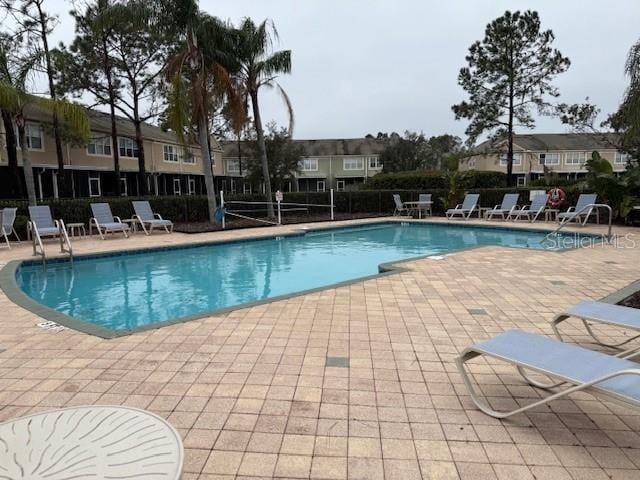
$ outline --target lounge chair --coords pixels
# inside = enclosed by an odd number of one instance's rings
[[[524,217],[532,223],[536,221],[545,210],[548,202],[548,193],[536,195],[529,206],[525,206],[520,209],[514,209],[506,219],[520,220]]]
[[[155,227],[159,227],[164,228],[167,233],[171,233],[173,230],[173,223],[169,220],[163,219],[161,215],[153,212],[148,201],[134,201],[132,202],[135,213],[133,218],[136,219],[141,226],[146,235],[149,235]]]
[[[400,198],[400,194],[393,194],[393,198],[395,206],[395,208],[393,214],[395,216],[404,214],[409,215],[410,211],[409,210],[403,203]]]
[[[516,194],[505,194],[502,201],[501,205],[496,205],[493,209],[487,210],[485,219],[491,220],[494,215],[500,215],[503,220],[507,218],[511,215],[513,211],[517,209],[517,203],[519,198],[519,194],[515,193]]]
[[[34,255],[38,255],[37,248],[39,246],[41,250],[39,253],[44,259],[44,248],[42,242],[42,238],[59,238],[61,252],[67,252],[71,254],[71,244],[67,234],[63,220],[54,220],[49,206],[30,206],[28,208],[30,219],[27,225],[28,236],[32,239],[33,245],[33,251]],[[65,243],[68,245],[67,249],[63,248]]]
[[[558,328],[559,324],[568,319],[573,317],[581,319],[589,335],[599,344],[603,346],[616,348],[628,343],[640,337],[640,309],[628,307],[596,301],[580,301],[555,317],[551,323],[552,328],[558,339],[563,340]],[[593,330],[589,322],[597,323],[632,330],[638,333],[631,336],[625,340],[617,343],[611,343],[600,339]]]
[[[91,235],[92,227],[95,226],[102,240],[104,240],[104,234],[122,232],[127,239],[128,237],[129,226],[123,223],[119,217],[113,215],[108,203],[92,203],[91,208],[93,216],[90,220],[89,225],[89,232]]]
[[[580,222],[584,226],[587,222],[590,216],[594,214],[598,215],[598,210],[591,206],[597,202],[597,194],[580,194],[577,203],[575,207],[571,207],[565,212],[557,214],[557,220],[562,223],[567,223],[573,220]]]
[[[469,219],[475,210],[478,209],[479,194],[467,194],[464,199],[463,203],[456,205],[456,207],[452,209],[448,209],[445,213],[447,219],[452,219],[454,216],[459,215],[464,219]]]
[[[432,198],[432,194],[419,194],[419,197],[417,207],[418,212],[420,217],[422,216],[422,212],[425,211],[425,215],[432,216],[432,207],[433,203]]]
[[[17,208],[5,208],[0,211],[0,234],[4,239],[9,249],[11,248],[9,237],[12,233],[14,235],[18,243],[22,243],[15,229],[14,223],[15,223]]]
[[[640,406],[640,365],[626,358],[619,358],[558,341],[547,337],[516,330],[512,330],[465,349],[460,356],[456,358],[456,363],[473,401],[482,412],[497,418],[505,418],[546,404],[578,391],[586,391],[595,395],[600,395],[627,405]],[[559,391],[551,392],[549,396],[509,411],[499,411],[492,408],[480,398],[465,365],[469,360],[482,355],[514,365],[518,371],[530,385],[541,388],[562,387]],[[550,385],[544,384],[528,376],[528,370],[553,378],[557,382]]]

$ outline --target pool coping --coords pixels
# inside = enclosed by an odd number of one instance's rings
[[[106,339],[113,339],[208,317],[288,299],[334,288],[338,288],[374,279],[405,272],[412,270],[399,265],[406,263],[434,257],[444,257],[466,251],[489,247],[495,247],[521,249],[525,248],[502,245],[483,245],[462,248],[442,255],[427,254],[378,264],[378,273],[314,288],[198,313],[126,330],[112,330],[65,314],[39,303],[27,295],[18,285],[16,279],[17,270],[24,264],[39,264],[40,260],[10,260],[0,271],[0,289],[15,304],[48,321],[52,321],[58,324],[76,331]],[[146,253],[158,251],[165,251],[232,243],[240,243],[288,237],[302,236],[312,232],[347,229],[357,227],[398,223],[410,223],[448,226],[451,222],[429,221],[412,221],[408,219],[390,219],[386,218],[352,225],[338,226],[327,225],[307,228],[300,228],[293,231],[276,234],[268,233],[236,239],[219,239],[207,241],[164,246],[144,247],[82,254],[74,258],[77,260]],[[541,228],[520,228],[509,225],[484,225],[473,223],[453,223],[464,228],[478,228],[490,230],[516,230],[524,232],[553,233],[553,230]],[[61,256],[50,258],[49,263],[68,263],[69,258]],[[574,249],[561,247],[560,249],[538,250],[550,253],[564,253]],[[587,237],[604,238],[603,234],[583,233]],[[578,234],[581,232],[567,231],[571,234]]]

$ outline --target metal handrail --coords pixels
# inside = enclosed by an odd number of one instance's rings
[[[569,212],[573,215],[564,217],[557,228],[552,232],[548,235],[555,235],[572,220],[579,217],[585,211],[594,209],[603,208],[607,209],[609,213],[608,228],[608,232],[606,236],[608,243],[612,243],[611,242],[613,238],[612,234],[612,230],[613,210],[609,205],[600,203],[601,204],[595,203],[586,205],[578,211]],[[585,225],[590,215],[587,215],[584,221],[583,226]]]
[[[71,262],[73,262],[73,254],[71,242],[67,232],[66,227],[63,220],[59,220],[60,238],[60,243],[61,253],[68,253]],[[67,249],[63,248],[66,243]]]

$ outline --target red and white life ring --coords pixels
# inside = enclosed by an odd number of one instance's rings
[[[566,194],[562,189],[558,188],[553,188],[548,192],[549,196],[549,204],[552,208],[556,209],[563,204],[566,198]]]

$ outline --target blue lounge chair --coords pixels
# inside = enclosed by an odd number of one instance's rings
[[[503,220],[509,217],[513,211],[517,209],[517,203],[519,198],[519,194],[515,193],[516,194],[505,194],[502,201],[501,205],[496,205],[493,209],[487,210],[485,219],[491,220],[494,215],[500,215]]]
[[[567,223],[574,220],[581,223],[585,226],[590,216],[595,214],[598,217],[598,210],[592,206],[592,205],[597,203],[597,194],[581,194],[579,197],[575,207],[571,207],[565,212],[558,214],[557,218],[560,223]]]
[[[128,233],[129,229],[128,225],[124,224],[119,217],[113,215],[108,203],[92,203],[91,208],[93,216],[90,220],[89,225],[89,232],[91,235],[92,227],[95,226],[102,240],[104,240],[104,233],[115,233],[120,232],[124,234],[125,238],[128,238]]]
[[[149,235],[155,227],[164,228],[167,233],[171,233],[173,230],[173,223],[169,220],[163,219],[161,215],[153,212],[148,201],[132,201],[135,213],[133,218],[136,219],[141,226],[146,235]]]
[[[393,214],[395,216],[404,214],[409,215],[409,210],[402,202],[399,194],[393,194],[393,198],[395,207]]]
[[[29,206],[28,208],[30,219],[27,225],[28,236],[32,239],[34,255],[40,255],[45,259],[45,254],[42,239],[47,238],[58,238],[60,242],[60,248],[61,252],[68,252],[71,256],[72,252],[72,247],[63,220],[53,220],[50,206]]]
[[[640,337],[640,309],[626,307],[618,305],[595,301],[581,301],[555,317],[551,323],[552,328],[558,339],[562,340],[562,336],[559,331],[558,325],[568,319],[574,317],[582,320],[584,326],[591,337],[599,344],[603,346],[612,347],[616,348],[626,344]],[[601,340],[592,329],[589,322],[598,323],[632,330],[639,333],[617,343],[612,343]],[[638,350],[636,348],[629,351]]]
[[[518,210],[514,210],[508,217],[508,219],[519,220],[525,217],[532,223],[536,221],[545,210],[548,200],[548,193],[536,195],[529,206],[525,206]]]
[[[13,234],[19,244],[21,241],[14,227],[17,212],[17,208],[5,208],[0,210],[0,237],[4,238],[7,246],[10,250],[11,247],[9,239],[10,235]]]
[[[464,199],[463,203],[456,205],[456,207],[452,209],[448,209],[445,213],[447,219],[452,219],[455,215],[460,215],[462,219],[469,219],[474,212],[479,208],[478,204],[479,198],[479,194],[467,194]]]
[[[455,360],[473,402],[482,412],[497,418],[505,418],[541,406],[579,391],[586,391],[595,395],[600,395],[627,405],[640,407],[640,365],[626,358],[615,357],[523,331],[513,330],[504,333],[468,348]],[[467,361],[479,356],[485,356],[514,365],[527,382],[534,387],[545,388],[562,386],[561,390],[552,393],[546,397],[510,411],[499,411],[494,409],[481,399],[476,390],[466,366]],[[551,377],[558,382],[551,385],[545,385],[529,377],[528,370]]]

